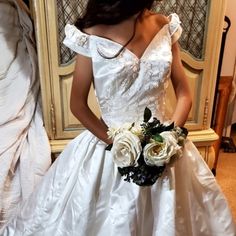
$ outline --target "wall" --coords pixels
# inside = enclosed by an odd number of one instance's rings
[[[235,99],[236,91],[236,1],[234,0],[228,0],[227,3],[226,13],[225,15],[229,17],[231,21],[231,26],[229,30],[227,35],[224,54],[221,73],[222,76],[233,76],[234,78],[233,88],[231,94],[227,112],[225,123],[225,128],[223,132],[223,135],[229,137],[231,133],[231,124],[236,123],[236,97]]]
[[[235,61],[236,57],[236,1],[234,0],[228,0],[227,3],[226,16],[228,16],[230,18],[231,22],[231,26],[228,32],[226,42],[225,48],[223,61],[221,75],[224,76],[233,76],[234,70]]]

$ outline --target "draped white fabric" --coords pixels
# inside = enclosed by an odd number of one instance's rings
[[[111,152],[105,150],[106,145],[87,130],[70,143],[56,160],[34,192],[19,208],[16,215],[5,228],[3,236],[18,236],[22,235],[43,236],[191,236],[235,236],[235,226],[226,200],[208,167],[193,144],[187,141],[181,158],[168,165],[163,174],[152,187],[140,187],[132,183],[125,182],[118,172],[117,167],[113,161]],[[94,83],[103,118],[107,124],[113,126],[142,119],[144,107],[148,106],[156,117],[165,120],[165,90],[169,80],[172,57],[171,50],[171,43],[176,41],[181,33],[178,16],[173,14],[170,23],[164,26],[157,34],[147,48],[141,58],[137,58],[132,52],[126,49],[115,59],[106,59],[99,54],[98,50],[106,55],[113,54],[122,46],[112,41],[100,37],[86,35],[72,26],[66,26],[66,45],[78,52],[93,59]]]
[[[33,34],[33,27],[29,17],[17,4],[15,0],[0,0],[0,225],[4,223],[15,212],[15,208],[20,201],[27,198],[33,190],[36,184],[39,182],[51,163],[49,142],[42,121],[42,114],[39,102],[39,81],[37,65],[37,59]]]

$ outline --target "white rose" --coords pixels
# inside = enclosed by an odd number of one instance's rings
[[[124,130],[116,135],[113,142],[113,146],[111,150],[111,151],[113,155],[114,161],[118,167],[125,167],[138,164],[137,163],[137,161],[142,149],[140,140],[137,136],[128,130]]]
[[[169,131],[165,131],[160,134],[163,138],[163,142],[154,141],[154,142],[148,144],[144,147],[143,156],[144,154],[144,159],[147,165],[154,166],[162,166],[165,164],[169,163],[171,157],[176,154],[180,154],[181,152],[181,148],[177,143],[177,138],[175,134],[173,132]]]
[[[108,134],[108,137],[114,139],[116,135],[126,130],[130,130],[132,128],[132,124],[130,123],[125,123],[121,126],[117,127],[109,127],[107,134]]]

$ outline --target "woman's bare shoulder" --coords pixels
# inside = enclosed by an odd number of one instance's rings
[[[154,25],[158,27],[156,28],[161,28],[165,25],[169,23],[169,18],[162,14],[161,14],[147,10],[148,11],[145,11],[142,17],[141,16],[142,20],[146,21],[146,23],[148,22],[152,25]],[[93,26],[82,30],[84,32],[90,35],[99,35],[97,36],[109,35],[111,30],[112,29],[116,28],[117,29],[119,28],[118,25],[114,26],[110,25],[95,25]]]
[[[151,20],[154,21],[157,26],[161,27],[169,23],[169,21],[170,21],[168,17],[162,14],[157,13],[152,11],[148,11],[148,14]]]
[[[108,27],[107,27],[104,25],[96,25],[92,26],[88,28],[83,29],[83,32],[87,33],[85,34],[94,35],[103,36],[105,32],[106,32]]]

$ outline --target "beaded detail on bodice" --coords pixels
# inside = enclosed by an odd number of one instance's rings
[[[91,57],[93,66],[94,81],[94,85],[103,120],[110,126],[116,126],[126,122],[142,121],[143,113],[145,106],[152,110],[153,115],[163,121],[167,119],[165,106],[166,94],[166,90],[170,77],[171,72],[172,54],[171,49],[172,45],[179,37],[182,31],[179,19],[176,14],[171,14],[170,22],[162,27],[160,31],[155,36],[145,50],[140,59],[126,47],[118,57],[111,59],[106,59],[100,55],[113,56],[122,46],[120,44],[105,38],[93,35],[88,35],[80,31],[74,25],[67,25],[65,29],[66,35],[64,43],[73,50],[85,56]]]

